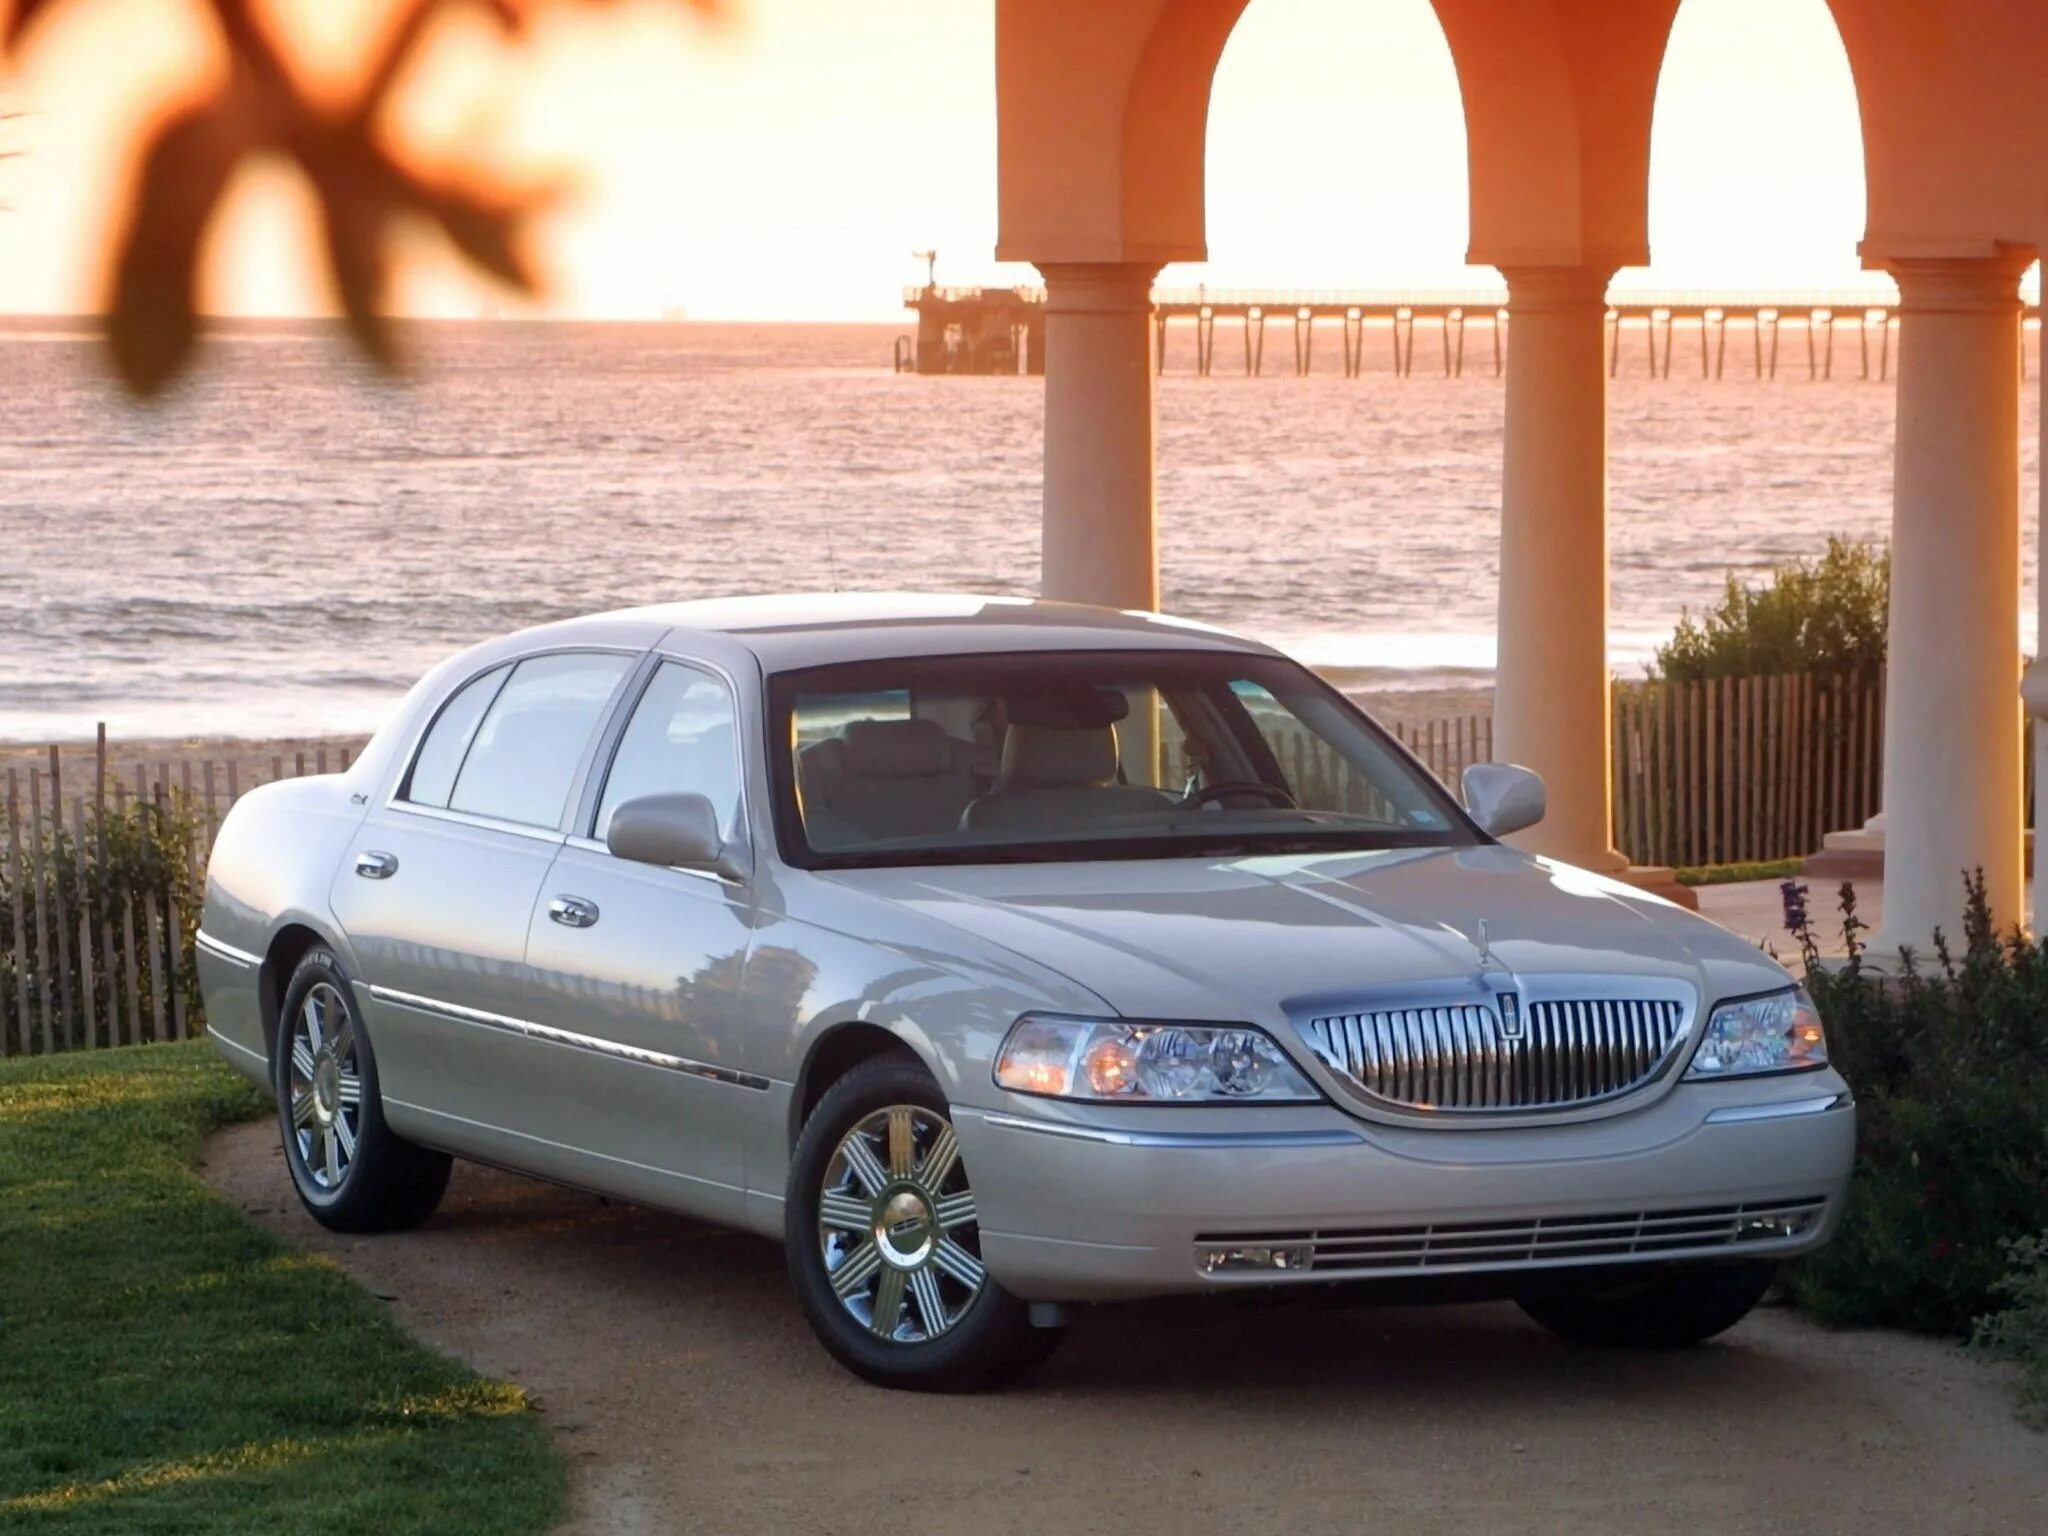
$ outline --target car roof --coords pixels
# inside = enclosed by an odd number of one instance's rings
[[[1270,648],[1206,624],[1157,614],[1035,599],[972,594],[859,592],[717,598],[628,609],[548,626],[551,639],[574,643],[579,629],[617,633],[621,627],[659,629],[663,643],[680,646],[693,634],[720,634],[754,653],[768,672],[900,656],[1083,649],[1205,649],[1270,653]]]

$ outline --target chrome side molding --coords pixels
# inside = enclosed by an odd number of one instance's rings
[[[224,943],[200,930],[195,933],[195,948],[246,969],[259,968],[262,963],[262,957]]]
[[[667,1070],[743,1088],[765,1091],[771,1087],[771,1080],[761,1075],[599,1038],[530,1021],[474,1009],[373,984],[367,989],[375,1000],[456,1022],[496,1030],[640,1065]]]

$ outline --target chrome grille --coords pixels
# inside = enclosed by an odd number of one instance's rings
[[[1269,1231],[1240,1234],[1201,1233],[1196,1237],[1198,1262],[1210,1252],[1240,1250],[1250,1245],[1305,1253],[1298,1267],[1312,1271],[1380,1275],[1424,1270],[1520,1268],[1556,1263],[1596,1263],[1698,1254],[1756,1243],[1786,1242],[1811,1234],[1826,1215],[1826,1197],[1816,1196],[1700,1208],[1547,1216],[1514,1220],[1379,1227]]]
[[[1393,1009],[1317,1017],[1304,1026],[1306,1037],[1325,1062],[1378,1099],[1405,1106],[1441,1111],[1518,1111],[1576,1106],[1624,1093],[1653,1077],[1682,1039],[1686,1008],[1674,999],[1533,1000],[1519,1007],[1522,1029],[1504,1030],[1496,1003]]]

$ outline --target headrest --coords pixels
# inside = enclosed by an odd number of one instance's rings
[[[1001,766],[1001,780],[1006,788],[1040,788],[1106,785],[1114,780],[1118,766],[1118,743],[1112,725],[1069,728],[1012,722],[1005,736]]]
[[[1013,724],[1062,729],[1100,728],[1112,726],[1130,713],[1130,701],[1121,691],[1075,682],[1065,682],[1004,699],[1008,721]]]
[[[966,744],[955,741],[936,721],[920,718],[897,720],[859,720],[848,723],[843,731],[845,773],[861,778],[912,778],[931,777],[956,771],[961,765],[960,749]]]

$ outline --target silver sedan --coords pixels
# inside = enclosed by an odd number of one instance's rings
[[[315,1219],[345,1231],[393,1230],[431,1215],[458,1155],[784,1239],[795,1295],[822,1344],[849,1369],[885,1384],[946,1389],[996,1381],[1048,1353],[1077,1303],[1251,1288],[1513,1297],[1549,1328],[1589,1343],[1688,1344],[1730,1327],[1763,1295],[1776,1261],[1826,1242],[1839,1216],[1854,1149],[1854,1111],[1811,1006],[1778,964],[1711,924],[1629,887],[1500,843],[1543,814],[1541,782],[1506,764],[1468,770],[1462,805],[1362,713],[1300,666],[1264,646],[1184,621],[1009,599],[869,596],[717,601],[629,611],[529,630],[462,653],[422,681],[347,774],[268,785],[239,802],[219,834],[198,941],[209,1033],[228,1059],[274,1092],[292,1182]]]

